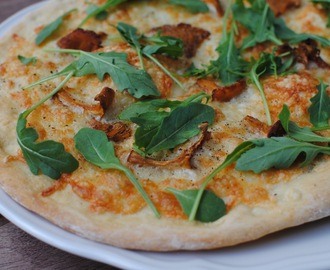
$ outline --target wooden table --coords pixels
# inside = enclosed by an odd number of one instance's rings
[[[34,238],[21,230],[7,220],[0,214],[0,269],[20,269],[25,270],[48,269],[46,270],[55,269],[106,269],[113,270],[118,269],[104,264],[81,258],[54,248]],[[0,22],[1,22],[14,13],[19,10],[34,3],[41,1],[39,0],[0,0]]]

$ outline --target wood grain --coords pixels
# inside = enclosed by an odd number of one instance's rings
[[[0,214],[0,268],[5,270],[9,269],[32,270],[45,269],[49,270],[56,269],[88,269],[111,270],[118,269],[113,267],[100,263],[85,259],[79,257],[62,251],[48,245],[38,240],[24,232],[11,223]],[[40,0],[0,0],[0,23],[11,15],[25,7],[35,3],[40,2]]]

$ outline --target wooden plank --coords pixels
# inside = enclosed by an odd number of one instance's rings
[[[96,269],[105,270],[116,269],[112,267],[104,264],[81,258],[57,249],[34,238],[18,228],[1,216],[0,219],[0,269],[22,269],[26,270],[43,269]]]

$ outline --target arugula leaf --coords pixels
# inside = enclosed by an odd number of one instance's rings
[[[140,101],[133,104],[122,112],[119,116],[120,120],[132,121],[132,119],[141,116],[142,114],[150,112],[151,113],[156,114],[160,111],[164,112],[168,114],[170,113],[165,110],[169,108],[172,112],[176,108],[180,106],[185,106],[192,102],[201,103],[205,98],[207,102],[211,97],[205,93],[201,92],[201,93],[196,94],[189,97],[183,101],[158,99],[146,101]]]
[[[311,0],[312,3],[316,4],[320,4],[322,7],[326,12],[328,16],[327,27],[330,27],[330,0]]]
[[[39,138],[37,131],[33,128],[26,128],[26,120],[23,116],[23,114],[21,114],[17,123],[16,131],[17,133],[17,140],[20,147],[22,151],[24,157],[32,173],[36,175],[41,171],[44,174],[48,176],[53,179],[59,179],[62,173],[70,173],[77,169],[79,165],[78,161],[69,153],[64,150],[63,144],[53,141],[49,140],[38,143],[34,142]]]
[[[213,108],[207,105],[202,104],[198,103],[191,103],[186,106],[178,108],[172,111],[170,115],[164,118],[156,133],[152,138],[147,145],[136,145],[140,148],[145,148],[146,154],[151,154],[162,150],[171,149],[180,144],[195,136],[200,132],[199,125],[207,121],[210,126],[213,123],[215,115]]]
[[[105,133],[101,131],[88,128],[83,128],[74,136],[76,149],[84,156],[86,160],[93,164],[102,168],[103,169],[114,169],[119,170],[126,174],[126,175],[134,186],[140,193],[143,198],[158,218],[161,216],[147,194],[134,175],[129,169],[121,164],[120,160],[116,157],[113,144],[110,140],[109,142]]]
[[[246,71],[248,67],[248,63],[243,59],[241,55],[241,51],[236,46],[234,37],[236,30],[236,24],[235,20],[232,20],[231,29],[228,33],[227,30],[227,23],[230,11],[230,6],[228,5],[224,16],[222,29],[223,29],[222,37],[220,41],[219,45],[216,50],[219,54],[218,58],[210,62],[209,66],[204,66],[206,70],[197,68],[192,64],[183,76],[195,76],[199,78],[205,77],[211,75],[215,77],[220,79],[225,86],[230,85],[234,83],[243,78]]]
[[[120,114],[119,119],[131,121],[139,125],[135,133],[135,145],[141,150],[147,154],[167,149],[171,149],[196,135],[200,132],[199,125],[205,122],[208,122],[210,126],[214,120],[214,109],[208,105],[200,104],[205,98],[209,98],[209,96],[204,93],[199,93],[201,94],[194,95],[183,101],[155,100],[135,103]]]
[[[73,9],[67,12],[63,15],[59,17],[51,23],[43,28],[43,30],[39,33],[35,39],[35,43],[38,45],[39,45],[55,32],[63,23],[65,17],[69,15],[71,13],[77,10],[75,9]]]
[[[251,80],[256,86],[259,91],[262,98],[265,110],[268,125],[272,124],[270,113],[267,101],[262,84],[260,82],[260,77],[268,75],[273,75],[277,76],[285,73],[289,70],[293,63],[292,58],[290,58],[284,62],[282,62],[282,58],[279,56],[274,56],[274,50],[271,54],[267,53],[262,53],[258,60],[253,60],[251,64],[251,68],[249,72],[246,76],[250,78]]]
[[[224,85],[228,85],[232,84],[236,82],[244,77],[243,73],[247,70],[248,64],[242,57],[240,51],[236,46],[234,38],[234,30],[232,29],[228,37],[225,41],[220,44],[217,49],[219,55],[218,60],[212,61],[205,74],[216,74]]]
[[[18,55],[18,58],[22,64],[27,65],[31,64],[34,65],[35,65],[35,64],[37,60],[37,58],[36,57],[32,57],[28,58],[20,55]]]
[[[50,140],[38,143],[34,143],[38,138],[38,134],[36,130],[32,128],[26,128],[26,120],[30,113],[56,94],[71,77],[73,73],[70,73],[60,85],[37,103],[27,110],[20,114],[16,128],[17,140],[20,147],[30,169],[33,174],[38,174],[39,171],[48,176],[54,179],[58,179],[62,173],[70,173],[77,169],[79,165],[77,160],[69,153],[65,152],[64,147],[62,144]]]
[[[184,7],[188,9],[192,12],[194,13],[203,12],[208,12],[209,10],[208,6],[202,1],[200,0],[169,0],[169,3],[176,5],[184,6]]]
[[[250,1],[252,5],[248,8],[244,5],[243,1],[239,0],[232,6],[234,18],[250,30],[251,34],[244,40],[241,49],[243,50],[247,48],[252,47],[259,43],[267,41],[271,41],[278,45],[282,44],[282,41],[276,36],[274,24],[276,18],[273,12],[268,5],[265,0],[260,0]]]
[[[308,111],[310,115],[310,120],[312,124],[316,127],[325,127],[329,126],[328,122],[330,117],[330,98],[327,93],[326,88],[329,86],[322,82],[317,86],[318,92],[315,96],[310,99],[312,103],[308,110]]]
[[[302,128],[292,121],[290,121],[290,113],[289,109],[287,105],[283,105],[283,108],[280,114],[279,113],[279,118],[284,129],[289,136],[299,141],[308,142],[330,142],[330,138],[323,137],[316,134],[315,134],[311,128],[307,127]]]
[[[206,223],[207,222],[211,222],[215,221],[220,218],[226,214],[226,206],[223,200],[217,196],[211,191],[205,190],[201,199],[196,215],[195,219],[202,222]],[[174,194],[179,202],[185,214],[188,216],[190,215],[195,199],[198,193],[198,190],[184,190],[182,191],[171,188],[165,189]]]
[[[183,44],[182,40],[173,37],[161,36],[158,32],[155,36],[147,37],[142,34],[138,35],[137,32],[138,32],[136,28],[128,24],[120,22],[116,28],[122,37],[131,47],[135,49],[139,57],[141,65],[143,70],[145,69],[142,55],[143,56],[147,57],[151,60],[157,65],[174,81],[183,89],[184,87],[171,73],[171,72],[164,67],[152,54],[164,54],[175,58],[179,56],[183,55]],[[140,41],[147,42],[147,44],[140,43]]]
[[[169,56],[173,58],[181,57],[183,54],[183,44],[182,40],[174,37],[168,36],[161,36],[159,31],[157,34],[151,37],[147,37],[143,36],[142,39],[145,41],[149,42],[149,44],[145,45],[142,50],[143,55],[162,54]]]
[[[249,141],[246,141],[236,147],[233,152],[228,155],[227,156],[224,162],[217,167],[211,174],[207,176],[206,180],[204,181],[199,189],[194,201],[189,217],[189,221],[191,221],[195,220],[199,206],[201,202],[206,187],[211,180],[222,170],[229,166],[235,162],[240,158],[242,154],[246,152],[254,146],[253,142]]]
[[[79,59],[75,61],[58,73],[43,79],[28,86],[25,88],[28,88],[58,77],[67,75],[72,72],[72,76],[80,77],[92,74],[96,75],[101,82],[105,75],[109,74],[120,92],[126,90],[132,95],[137,98],[140,98],[144,96],[159,96],[160,94],[149,74],[143,70],[139,70],[127,62],[127,54],[114,52],[96,52],[92,53],[78,50],[53,49],[48,51],[67,53],[74,55],[79,56]]]
[[[255,140],[251,141],[255,146],[255,147],[246,152],[240,157],[236,163],[236,169],[242,171],[247,171],[251,170],[257,173],[270,169],[270,168],[283,169],[289,168],[297,159],[302,154],[304,154],[304,161],[299,165],[302,167],[308,164],[320,153],[330,155],[330,148],[328,147],[320,146],[305,142],[301,142],[285,137],[272,137],[274,138]]]
[[[105,20],[108,16],[108,12],[106,10],[98,11],[99,7],[99,6],[92,4],[91,4],[87,7],[86,11],[87,15],[91,14],[95,12],[97,14],[95,15],[94,16],[95,19],[100,21]]]
[[[328,47],[330,46],[330,42],[327,38],[317,35],[306,33],[297,33],[287,27],[283,19],[281,18],[277,18],[274,23],[275,28],[275,32],[278,38],[282,40],[286,40],[289,44],[294,44],[310,39],[320,42],[323,45]]]
[[[249,0],[251,7],[246,7],[242,0],[239,0],[232,6],[234,18],[247,28],[251,33],[243,42],[241,49],[243,50],[254,46],[259,43],[270,41],[277,45],[282,44],[284,40],[291,44],[295,44],[308,39],[312,39],[318,41],[323,45],[330,46],[330,41],[326,38],[316,35],[304,33],[297,33],[287,27],[283,18],[276,18],[273,11],[270,8],[268,4],[265,0]]]
[[[84,19],[78,26],[78,28],[80,28],[90,19],[94,17],[97,19],[103,18],[106,16],[107,16],[106,10],[108,9],[116,6],[127,1],[128,0],[108,0],[106,3],[100,6],[96,6],[94,5],[90,6],[87,10],[87,15]]]

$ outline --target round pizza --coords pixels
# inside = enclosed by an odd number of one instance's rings
[[[25,207],[63,228],[86,238],[123,248],[156,251],[214,249],[254,240],[270,233],[319,219],[330,215],[330,125],[330,100],[328,87],[330,72],[330,2],[301,0],[282,1],[262,0],[236,1],[200,0],[92,0],[50,0],[22,19],[1,38],[0,67],[0,186],[15,200]]]

